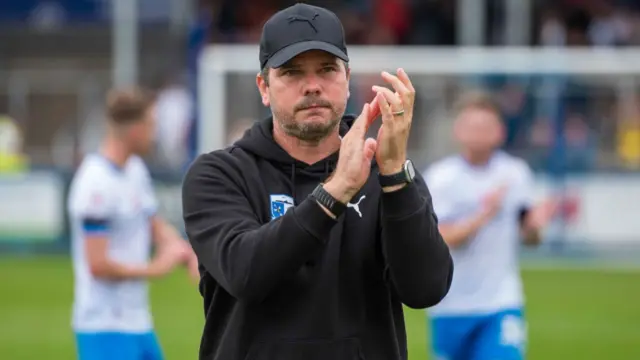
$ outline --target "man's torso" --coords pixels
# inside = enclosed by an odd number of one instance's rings
[[[404,351],[404,341],[391,353],[382,353],[392,349],[388,344],[405,338],[401,304],[390,289],[384,277],[385,269],[380,243],[379,212],[380,188],[373,169],[372,174],[359,193],[355,195],[331,233],[324,250],[313,255],[305,264],[276,286],[263,302],[255,304],[240,304],[228,294],[207,274],[201,287],[208,309],[205,337],[223,331],[239,338],[251,339],[251,354],[273,351],[283,355],[292,349],[314,353],[314,359],[321,354],[333,354],[337,351],[363,351],[368,359],[397,359]],[[264,224],[275,221],[288,210],[305,200],[317,185],[328,177],[333,168],[329,165],[324,174],[309,174],[304,165],[299,164],[284,170],[268,161],[254,157],[240,149],[233,149],[233,155],[223,154],[235,171],[229,173],[231,180],[242,185],[242,189],[259,221]],[[372,344],[380,344],[378,353],[366,354],[373,349]],[[397,327],[399,333],[386,331]],[[215,318],[226,318],[227,324]],[[207,352],[206,346],[200,351]],[[209,358],[201,353],[201,358]]]

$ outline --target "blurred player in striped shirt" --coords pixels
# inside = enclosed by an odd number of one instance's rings
[[[139,89],[110,92],[107,101],[108,132],[99,153],[86,155],[72,182],[68,202],[72,236],[72,250],[75,284],[72,322],[76,337],[79,360],[117,359],[122,360],[159,360],[163,358],[161,349],[154,333],[149,303],[147,279],[164,276],[181,264],[187,265],[193,278],[198,278],[197,261],[189,244],[183,240],[175,229],[156,214],[157,204],[148,170],[140,157],[152,149],[155,131],[154,100],[150,95]],[[153,245],[155,245],[155,256],[150,260]]]
[[[424,175],[432,195],[434,208],[439,220],[439,230],[450,248],[455,267],[451,289],[443,301],[429,310],[431,321],[433,352],[437,360],[519,360],[524,358],[526,339],[526,327],[524,317],[524,299],[518,260],[520,240],[528,244],[539,244],[541,230],[551,219],[557,206],[553,201],[534,203],[534,179],[527,162],[498,150],[505,136],[499,109],[488,94],[478,92],[465,95],[458,105],[454,129],[455,136],[461,147],[460,153],[434,163]]]

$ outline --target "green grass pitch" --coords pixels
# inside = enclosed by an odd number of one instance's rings
[[[640,272],[625,271],[571,270],[552,270],[524,271],[527,299],[527,312],[530,339],[528,360],[565,360],[590,359],[623,360],[640,359]],[[70,260],[66,257],[5,258],[0,258],[0,360],[40,359],[57,360],[70,360],[75,358],[73,337],[69,326],[72,289]],[[155,282],[152,287],[153,311],[157,329],[167,360],[196,359],[202,322],[202,305],[196,287],[188,282],[184,272],[178,272],[168,278]],[[427,359],[427,331],[424,312],[408,309],[406,313],[410,360]]]

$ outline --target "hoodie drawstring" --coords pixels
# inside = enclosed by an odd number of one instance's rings
[[[296,201],[296,167],[295,163],[293,163],[291,169],[292,169],[291,172],[292,192],[292,197],[295,205]]]
[[[291,167],[291,186],[292,196],[294,200],[294,204],[296,201],[296,166],[294,162]],[[328,161],[324,163],[324,182],[329,177],[333,163],[332,161]]]

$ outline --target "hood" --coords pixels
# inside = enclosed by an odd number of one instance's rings
[[[273,118],[270,117],[256,123],[244,133],[243,137],[233,145],[253,154],[256,158],[261,158],[268,161],[280,170],[289,174],[291,179],[293,195],[295,199],[295,192],[296,176],[300,176],[309,177],[319,181],[325,180],[334,169],[338,159],[338,151],[315,164],[307,164],[291,157],[273,138]],[[344,136],[352,125],[356,118],[354,115],[345,115],[340,123],[340,136]]]

